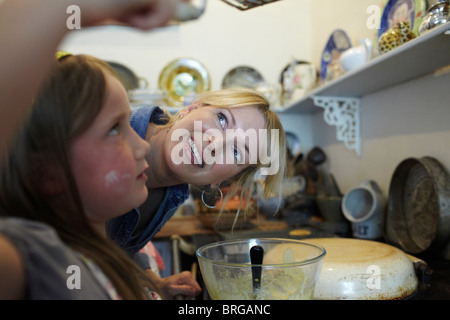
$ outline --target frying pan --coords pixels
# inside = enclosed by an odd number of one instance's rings
[[[422,157],[421,159],[409,158],[402,161],[395,170],[392,177],[389,189],[388,205],[386,210],[385,235],[387,241],[412,254],[418,254],[428,251],[441,254],[445,259],[450,259],[450,253],[446,258],[445,253],[450,237],[450,177],[440,162],[432,157]]]
[[[378,300],[407,299],[417,293],[420,273],[428,268],[425,261],[406,254],[398,248],[381,242],[361,239],[343,238],[311,238],[302,240],[304,242],[318,245],[326,249],[327,253],[323,261],[320,277],[314,292],[314,298],[320,300]]]

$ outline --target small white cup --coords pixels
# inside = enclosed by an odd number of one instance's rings
[[[385,204],[385,200],[378,185],[373,180],[367,180],[362,185],[351,190],[345,194],[341,204],[343,213],[346,219],[352,223],[353,236],[357,238],[368,239],[377,239],[383,236],[382,225],[382,221]]]
[[[342,67],[345,71],[349,71],[357,68],[365,64],[370,61],[372,54],[372,44],[370,40],[366,39],[362,39],[360,46],[353,47],[347,50],[342,53],[339,59]]]

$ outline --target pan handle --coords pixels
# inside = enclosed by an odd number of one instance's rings
[[[420,282],[427,285],[431,284],[431,282],[433,274],[433,270],[429,267],[425,261],[414,256],[407,254],[408,258],[412,261],[416,274]]]

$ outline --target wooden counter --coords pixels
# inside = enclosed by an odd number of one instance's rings
[[[215,233],[214,229],[209,227],[205,227],[201,220],[199,218],[197,214],[193,216],[179,217],[174,217],[169,220],[163,227],[159,233],[157,233],[155,237],[156,239],[167,238],[175,234],[182,236],[191,236],[195,234],[213,234]],[[289,228],[286,222],[277,220],[273,221],[271,220],[267,220],[262,217],[259,217],[250,221],[252,225],[251,229],[259,231],[264,230],[280,230]]]

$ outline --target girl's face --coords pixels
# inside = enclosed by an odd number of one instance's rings
[[[256,107],[218,108],[210,106],[199,107],[193,105],[184,110],[183,117],[170,128],[169,133],[170,139],[166,145],[164,153],[170,170],[180,181],[196,185],[218,184],[236,175],[251,164],[256,164],[260,148],[266,149],[267,141],[259,140],[259,131],[266,128],[266,122],[261,112]]]
[[[147,177],[144,172],[148,167],[145,156],[149,151],[149,144],[141,139],[130,126],[129,119],[131,111],[125,89],[117,79],[109,74],[105,74],[106,80],[106,96],[105,103],[95,120],[85,132],[74,140],[71,146],[71,162],[73,172],[84,208],[90,223],[102,225],[109,219],[125,213],[143,203],[147,197],[147,189],[145,184]]]

